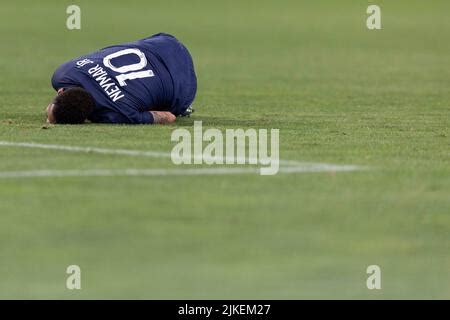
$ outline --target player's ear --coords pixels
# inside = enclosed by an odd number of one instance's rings
[[[58,89],[57,93],[58,95],[64,92],[64,88],[59,88],[61,89]]]

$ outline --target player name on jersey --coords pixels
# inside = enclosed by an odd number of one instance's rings
[[[98,63],[96,66],[89,68],[88,72],[102,88],[107,95],[115,102],[125,96],[117,86],[114,81],[110,78],[105,70]]]

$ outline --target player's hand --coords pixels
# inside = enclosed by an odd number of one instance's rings
[[[154,124],[169,124],[175,122],[176,118],[176,116],[170,112],[162,111],[150,111],[150,112],[153,116],[154,120]]]

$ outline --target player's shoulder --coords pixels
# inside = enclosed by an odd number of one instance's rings
[[[142,42],[144,43],[165,45],[172,44],[178,44],[179,40],[173,35],[168,33],[158,33],[147,37],[140,40],[138,40],[138,42]]]
[[[160,32],[147,37],[132,41],[125,42],[104,47],[99,51],[103,52],[120,48],[126,48],[141,47],[146,48],[150,45],[152,49],[156,46],[161,45],[172,43],[179,43],[178,39],[173,35],[166,33]]]
[[[175,39],[177,38],[173,35],[168,33],[160,32],[161,33],[157,33],[150,36],[146,38],[143,39],[149,39],[164,38]]]

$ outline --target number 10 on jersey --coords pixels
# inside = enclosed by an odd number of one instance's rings
[[[149,69],[147,70],[143,70],[147,65],[148,62],[144,53],[138,49],[134,48],[129,48],[127,49],[121,50],[104,57],[103,62],[104,65],[114,71],[121,74],[115,77],[116,78],[120,86],[126,86],[126,80],[130,80],[151,77],[155,76],[154,75],[153,71]],[[129,54],[134,54],[138,56],[139,62],[133,64],[117,67],[112,64],[111,60]]]

